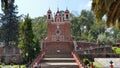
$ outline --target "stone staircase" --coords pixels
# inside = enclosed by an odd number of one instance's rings
[[[41,68],[78,68],[78,66],[74,59],[75,58],[43,58],[41,65]]]
[[[43,59],[42,58],[42,62],[40,66],[42,67],[40,68],[78,68],[78,65],[75,61],[75,60],[71,54],[58,54],[56,55],[45,55]]]
[[[39,55],[34,61],[31,65],[30,68],[32,67],[33,68],[39,67],[38,68],[40,67],[41,68],[83,68],[79,60],[76,55],[76,52],[72,52],[72,54],[64,54],[50,55],[45,55],[44,51],[43,54]],[[44,54],[44,58],[43,56]]]

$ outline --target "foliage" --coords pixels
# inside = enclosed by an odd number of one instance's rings
[[[116,39],[119,40],[120,40],[120,31],[117,35]]]
[[[5,42],[5,45],[12,45],[13,44],[18,45],[18,34],[19,36],[18,30],[19,26],[18,28],[19,24],[18,19],[19,17],[17,15],[18,12],[16,12],[17,6],[14,5],[14,2],[6,0],[2,0],[0,1],[4,1],[2,5],[3,5],[2,8],[2,10],[4,14],[2,14],[1,21],[2,23],[1,28],[2,34],[1,32],[2,40],[3,41]],[[6,4],[7,2],[8,6]],[[9,9],[8,7],[9,5]]]
[[[89,31],[91,26],[93,25],[94,21],[94,16],[92,12],[91,11],[83,10],[82,9],[81,15],[79,17],[75,17],[73,16],[75,15],[71,14],[72,15],[71,26],[71,32],[74,37],[75,35],[76,40],[80,40],[81,39],[86,40],[88,35],[88,31]]]
[[[0,66],[1,68],[5,68],[3,67],[9,68],[26,68],[26,66],[24,65],[11,65],[13,66],[9,65],[3,65],[5,66],[1,65]],[[19,67],[19,66],[20,66],[21,67]]]
[[[95,41],[93,36],[89,33],[88,36],[88,41],[91,42]]]
[[[20,24],[20,38],[19,47],[22,51],[22,55],[25,60],[26,58],[28,62],[29,61],[34,58],[34,49],[35,47],[34,36],[32,28],[32,21],[29,17],[28,14],[25,18],[25,21],[24,22]]]
[[[90,64],[90,60],[86,58],[84,58],[83,61],[85,65]]]
[[[33,26],[33,31],[35,35],[35,40],[40,39],[38,40],[45,38],[47,33],[46,34],[47,27],[46,20],[46,16],[42,16],[37,18],[36,18],[32,20]]]
[[[120,54],[120,48],[118,47],[112,47],[112,50],[117,52],[116,53],[116,54]]]
[[[99,44],[114,44],[115,42],[114,38],[111,36],[106,36],[106,34],[104,32],[103,34],[99,34],[98,38]]]
[[[79,18],[75,17],[71,20],[71,31],[72,35],[76,37],[76,40],[79,40],[81,35],[80,25]]]
[[[36,39],[35,41],[34,52],[35,50],[34,54],[35,56],[33,57],[36,57],[39,53],[40,55],[40,44],[39,39]]]
[[[102,68],[102,65],[98,64],[100,63],[94,62],[93,61],[93,66],[94,64],[95,68]]]
[[[34,38],[36,51],[35,53],[37,56],[40,52],[40,40],[46,37],[47,33],[46,30],[47,30],[46,17],[47,16],[43,16],[39,17],[32,19],[33,28],[33,32],[35,36]]]
[[[117,24],[117,25],[120,29],[120,23],[119,25],[120,21],[120,15],[119,17],[120,12],[120,8],[119,10],[120,4],[120,0],[92,0],[92,9],[94,12],[96,16],[97,20],[97,22],[98,20],[99,22],[106,13],[107,19],[106,24],[109,28],[110,25],[114,25]]]
[[[1,25],[0,28],[0,41],[3,41],[3,35],[2,37],[3,33],[2,35],[3,31]]]
[[[98,37],[98,35],[105,32],[105,29],[104,24],[105,24],[103,20],[101,23],[95,23],[92,25],[90,31],[89,29],[89,33],[93,38],[94,39],[96,40]],[[93,39],[93,41],[94,41],[94,40]]]
[[[2,9],[7,10],[10,8],[10,3],[9,5],[10,2],[14,3],[16,1],[14,0],[10,0],[12,1],[6,0],[1,0],[1,5]]]
[[[97,39],[99,39],[99,41],[102,45],[103,43],[106,44],[112,44],[116,42],[117,35],[119,31],[118,29],[113,27],[111,30],[107,31],[107,29],[105,27],[105,20],[100,21],[98,24],[97,20],[96,22],[93,14],[91,11],[82,10],[81,15],[79,17],[75,17],[75,16],[71,14],[72,15],[71,26],[71,32],[74,37],[75,35],[76,40],[79,40],[91,42],[96,42]]]

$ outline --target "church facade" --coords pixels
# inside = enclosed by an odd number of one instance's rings
[[[72,38],[70,32],[70,15],[69,10],[66,9],[65,11],[59,11],[58,9],[56,13],[53,17],[52,15],[52,11],[49,9],[47,12],[47,36],[45,40],[43,41],[42,50],[43,48],[45,52],[45,56],[60,56],[58,57],[62,56],[67,57],[71,54],[71,52],[73,49]]]

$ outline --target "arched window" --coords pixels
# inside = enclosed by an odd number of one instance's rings
[[[67,20],[69,18],[67,14],[66,17]]]
[[[50,15],[48,15],[48,19],[50,19]]]

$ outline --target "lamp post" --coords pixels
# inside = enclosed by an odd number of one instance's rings
[[[80,34],[81,38],[80,41],[82,41],[82,34],[83,28],[81,26],[80,31],[81,31]]]
[[[28,61],[28,53],[26,53],[26,58],[27,56],[26,61]]]
[[[28,53],[26,53],[26,63],[27,63],[28,60],[29,63],[28,54]],[[28,64],[25,65],[27,66],[25,67],[28,67]]]
[[[34,48],[34,51],[36,51],[36,48]]]
[[[113,62],[111,60],[110,62],[110,68],[115,68],[113,66]]]
[[[36,57],[36,48],[34,48],[34,57]]]

